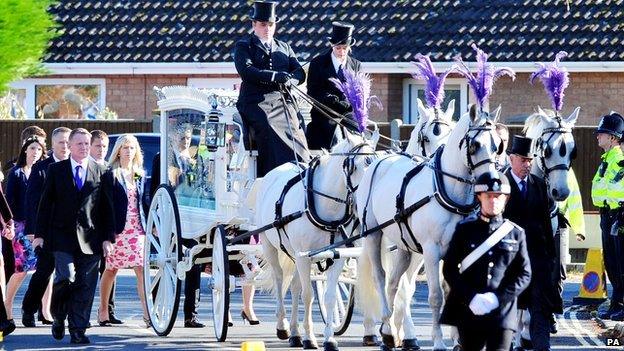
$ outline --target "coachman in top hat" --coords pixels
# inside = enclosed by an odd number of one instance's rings
[[[253,33],[236,43],[234,54],[235,67],[242,80],[237,106],[248,132],[252,133],[258,148],[258,176],[261,177],[274,168],[284,163],[295,160],[308,161],[310,157],[305,137],[303,120],[295,107],[295,102],[286,91],[289,86],[302,84],[305,79],[305,73],[294,52],[288,44],[274,38],[276,24],[279,20],[276,14],[276,3],[269,1],[255,1],[251,17]]]
[[[357,72],[361,69],[361,63],[350,55],[351,48],[355,43],[353,36],[354,25],[344,22],[332,22],[332,36],[328,38],[331,50],[314,58],[310,64],[307,85],[308,94],[312,97],[339,114],[352,119],[352,107],[343,93],[328,78],[335,78],[344,81],[343,71],[347,69]],[[322,113],[319,109],[313,108],[311,112],[311,120],[306,133],[308,144],[311,149],[330,149],[337,124]]]

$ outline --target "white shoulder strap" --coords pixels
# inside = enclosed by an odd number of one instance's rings
[[[486,240],[467,256],[462,260],[459,270],[460,274],[462,273],[478,260],[478,259],[499,242],[513,229],[513,225],[509,220],[505,220],[503,224],[489,236]]]

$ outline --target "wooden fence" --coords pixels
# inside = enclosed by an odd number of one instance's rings
[[[591,200],[591,182],[600,161],[600,157],[603,152],[598,146],[594,132],[596,127],[590,126],[578,126],[573,129],[573,133],[577,148],[577,158],[572,165],[576,175],[582,195],[584,211],[589,212],[597,211],[597,208],[592,205]],[[397,138],[403,141],[403,147],[405,147],[415,125],[405,124],[399,126],[396,122],[394,127],[386,124],[380,125],[382,133],[389,129],[393,138]],[[509,126],[511,135],[518,134],[522,134],[522,126],[519,125]]]
[[[90,131],[97,129],[102,130],[109,134],[133,132],[152,132],[152,121],[122,120],[81,120],[51,119],[49,120],[0,120],[0,158],[3,168],[6,162],[16,157],[19,152],[21,144],[20,136],[23,129],[29,126],[36,125],[44,129],[48,135],[48,149],[50,144],[50,137],[53,130],[58,127],[63,126],[67,127],[71,129],[75,128],[82,127]]]

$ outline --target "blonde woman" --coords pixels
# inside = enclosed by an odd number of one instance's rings
[[[106,258],[106,269],[102,275],[100,286],[100,305],[98,311],[98,322],[100,326],[110,326],[108,304],[109,306],[109,298],[116,275],[119,269],[132,268],[137,276],[137,288],[143,311],[143,318],[147,327],[151,326],[146,308],[143,284],[143,256],[145,233],[143,224],[145,218],[143,208],[144,181],[145,173],[143,166],[143,157],[137,138],[129,134],[124,134],[117,139],[108,161],[110,166],[103,183],[103,191],[110,197],[114,210],[114,228],[116,236],[113,251]]]

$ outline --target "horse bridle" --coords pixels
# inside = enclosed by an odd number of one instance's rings
[[[547,180],[550,173],[555,170],[561,170],[568,171],[571,166],[571,162],[576,156],[576,146],[575,144],[570,154],[570,162],[558,164],[552,167],[548,167],[546,164],[546,159],[552,155],[552,149],[549,144],[550,140],[557,134],[565,135],[572,132],[570,128],[564,127],[561,124],[561,120],[558,118],[559,127],[547,128],[543,130],[541,136],[536,141],[536,148],[539,153],[539,157],[540,161],[538,165],[544,173]],[[567,152],[565,143],[564,141],[559,151],[561,156],[564,157]],[[548,138],[544,140],[546,134],[551,134]]]
[[[434,128],[439,128],[438,125],[445,125],[449,127],[452,125],[444,119],[438,117],[438,113],[435,109],[435,116],[431,123],[423,123],[419,129],[417,136],[417,141],[421,147],[421,156],[425,157],[429,157],[425,150],[425,143],[431,142],[425,132],[425,128],[429,126],[434,126]]]
[[[471,174],[477,168],[482,165],[490,163],[496,163],[496,158],[487,158],[480,161],[475,164],[472,160],[471,156],[475,154],[481,146],[479,142],[473,141],[481,132],[486,131],[493,131],[495,130],[494,126],[491,122],[487,121],[484,125],[480,125],[475,127],[469,127],[469,128],[466,134],[459,144],[459,150],[461,151],[462,144],[465,142],[466,144],[466,156],[469,168],[469,173]],[[502,140],[498,147],[495,154],[500,155],[502,152]],[[475,135],[469,138],[469,135],[471,131],[476,131]],[[495,144],[495,141],[492,135],[490,135],[493,144]]]
[[[368,143],[364,142],[353,147],[349,152],[342,154],[347,156],[343,162],[343,171],[345,175],[348,189],[351,194],[355,193],[359,186],[359,184],[354,186],[351,177],[355,170],[355,156],[367,156],[367,163],[371,165],[373,158],[368,159],[368,156],[372,156],[376,159],[377,153],[373,152],[360,152],[361,149],[367,146],[371,147]]]

